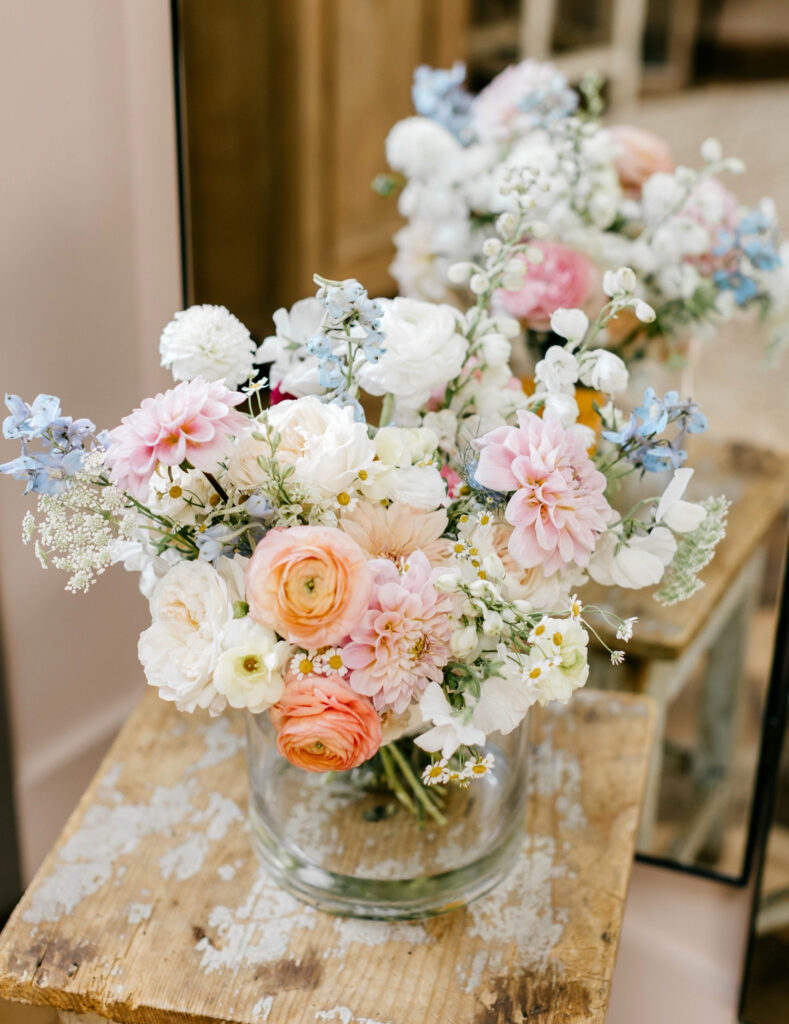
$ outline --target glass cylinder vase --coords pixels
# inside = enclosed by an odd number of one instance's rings
[[[348,916],[382,919],[409,919],[430,916],[456,909],[491,889],[508,873],[521,847],[526,802],[527,730],[525,723],[506,736],[492,735],[485,750],[494,755],[493,769],[464,788],[452,783],[442,790],[440,823],[429,816],[415,799],[416,813],[402,804],[394,792],[382,783],[370,764],[345,772],[316,774],[294,766],[279,754],[269,714],[247,715],[247,750],[249,774],[249,805],[253,844],[263,865],[278,884],[298,898],[322,910]],[[400,739],[396,750],[402,764],[413,750],[413,739]]]

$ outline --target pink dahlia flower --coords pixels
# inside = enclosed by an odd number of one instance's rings
[[[227,453],[230,437],[246,428],[248,420],[233,408],[245,399],[243,394],[230,391],[220,382],[209,383],[200,377],[182,383],[162,394],[147,398],[109,434],[110,444],[105,459],[114,483],[141,501],[147,500],[149,480],[159,465],[178,466],[185,460],[198,469],[215,472],[218,461]]]
[[[607,480],[594,466],[578,436],[565,430],[557,420],[543,420],[534,413],[522,410],[518,412],[519,427],[498,427],[474,443],[481,453],[474,478],[484,487],[503,493],[512,493],[504,517],[514,528],[509,541],[509,551],[518,566],[526,570],[541,565],[547,576],[569,563],[586,565],[600,533],[605,530],[611,511],[604,495]]]
[[[537,241],[531,244],[543,252],[543,261],[538,264],[529,264],[523,287],[519,292],[498,291],[497,296],[508,313],[522,321],[529,327],[538,330],[547,330],[550,325],[550,317],[558,308],[583,308],[596,290],[598,282],[598,273],[593,263],[582,253],[557,243]]]
[[[431,581],[431,566],[421,550],[410,554],[404,573],[388,560],[376,560],[375,595],[371,606],[351,633],[351,642],[343,649],[342,658],[350,670],[349,683],[356,692],[370,698],[378,711],[391,710],[396,714],[402,713],[414,697],[422,692],[430,680],[441,682],[444,668],[450,658],[449,642],[452,631],[452,597],[437,591]]]

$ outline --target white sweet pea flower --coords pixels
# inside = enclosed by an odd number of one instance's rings
[[[684,533],[691,532],[699,527],[706,516],[706,511],[702,505],[681,500],[694,471],[690,468],[684,467],[676,470],[671,480],[660,499],[655,512],[655,523],[663,523],[671,529],[678,533]]]
[[[662,526],[656,526],[647,535],[633,536],[617,548],[617,537],[611,532],[603,534],[588,567],[589,575],[597,582],[607,586],[614,585],[632,589],[638,589],[657,584],[676,553],[676,542],[670,530]]]
[[[450,758],[461,745],[484,745],[486,734],[467,719],[471,716],[453,710],[438,683],[430,681],[419,701],[419,709],[424,719],[433,723],[433,727],[421,735],[415,738],[414,742],[424,750],[431,752],[441,751],[442,758]]]
[[[546,419],[557,419],[566,430],[575,424],[579,414],[578,404],[572,394],[550,393],[545,396],[543,416]]]
[[[490,367],[499,367],[508,365],[512,351],[511,341],[503,334],[494,332],[488,332],[482,338],[480,344],[482,360]]]
[[[287,642],[279,640],[273,631],[255,622],[247,617],[231,620],[225,628],[222,639],[224,649],[217,661],[213,676],[213,683],[217,692],[226,698],[229,705],[234,708],[245,708],[257,715],[278,701],[284,690],[284,672],[292,649]]]
[[[450,638],[450,649],[454,657],[460,659],[465,659],[475,650],[478,645],[478,636],[476,627],[471,624],[454,631]]]
[[[200,376],[209,381],[223,380],[231,388],[248,380],[254,372],[255,345],[247,328],[223,306],[205,304],[195,305],[175,314],[174,319],[165,327],[160,339],[161,366],[171,369],[175,381],[191,380]]]
[[[580,343],[584,338],[589,327],[589,320],[586,314],[581,310],[559,308],[551,315],[550,322],[552,331],[556,334],[575,344]]]
[[[507,734],[517,727],[523,720],[528,710],[537,701],[537,694],[528,675],[528,670],[515,661],[505,647],[500,646],[498,651],[502,664],[498,675],[486,679],[482,685],[480,697],[473,709],[472,724],[487,735],[496,732]]]
[[[277,309],[272,318],[275,326],[275,334],[266,338],[258,349],[256,360],[260,363],[273,363],[268,372],[271,384],[286,393],[297,397],[309,394],[320,394],[323,390],[318,381],[319,362],[317,357],[307,354],[306,341],[319,330],[325,311],[321,303],[315,297],[296,301],[289,311],[284,308]]]
[[[574,385],[578,378],[578,363],[576,357],[561,346],[555,345],[548,349],[544,358],[538,361],[535,370],[535,380],[541,389],[554,394],[559,393],[571,395],[574,393]]]
[[[596,349],[586,352],[580,357],[579,372],[580,380],[588,386],[609,395],[614,395],[626,389],[629,377],[627,367],[621,358],[605,349]]]

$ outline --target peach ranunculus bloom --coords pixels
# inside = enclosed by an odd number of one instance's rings
[[[632,126],[620,125],[608,128],[608,136],[613,146],[614,164],[622,187],[632,194],[639,194],[644,182],[655,173],[660,172],[672,173],[675,165],[669,147],[665,141],[650,131]]]
[[[378,504],[360,503],[352,510],[341,517],[339,525],[372,558],[385,558],[395,561],[407,556],[417,549],[421,550],[433,565],[439,565],[448,559],[451,553],[451,541],[440,538],[447,525],[447,513],[442,509],[431,511],[419,510],[401,502],[394,502],[387,507]]]
[[[584,254],[558,243],[545,241],[534,241],[531,246],[542,251],[543,259],[539,264],[529,264],[523,288],[516,292],[501,290],[496,295],[507,312],[535,330],[549,330],[551,315],[559,308],[583,308],[596,290],[599,275],[594,265]]]
[[[279,702],[270,709],[270,717],[277,735],[277,748],[280,754],[297,767],[312,772],[343,771],[359,766],[375,754],[383,741],[379,716],[368,699],[354,692],[339,675],[310,675],[299,678],[291,673],[286,679],[285,690]]]
[[[372,575],[363,551],[351,537],[337,529],[314,526],[298,526],[271,530],[258,544],[248,564],[245,575],[246,595],[251,617],[258,622],[273,629],[290,642],[312,650],[339,643],[359,621],[369,605],[372,592]]]

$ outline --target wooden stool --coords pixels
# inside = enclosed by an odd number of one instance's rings
[[[639,616],[632,641],[627,646],[616,640],[613,629],[601,628],[601,635],[613,648],[626,647],[627,659],[622,667],[613,668],[601,652],[593,659],[590,686],[649,694],[657,703],[657,737],[652,749],[647,787],[638,839],[638,850],[647,853],[653,852],[664,751],[666,717],[670,704],[684,690],[706,657],[702,680],[700,733],[692,757],[697,810],[690,828],[679,839],[672,853],[682,860],[695,859],[702,849],[713,857],[721,841],[725,807],[730,795],[730,775],[739,726],[744,676],[743,666],[748,625],[761,587],[769,532],[784,513],[789,482],[789,460],[774,453],[740,444],[720,444],[705,440],[694,446],[689,461],[697,468],[687,495],[694,501],[709,495],[725,494],[732,500],[726,534],[711,564],[701,572],[706,585],[686,602],[664,608],[652,599],[653,590],[632,591],[592,586],[584,590],[584,601],[615,612],[622,617]]]
[[[351,920],[318,913],[279,890],[258,868],[245,823],[246,773],[242,720],[183,716],[149,692],[127,723],[57,843],[0,936],[0,997],[57,1007],[65,1024],[112,1020],[129,1024],[210,1024],[493,1024],[532,1020],[604,1024],[653,729],[653,704],[643,697],[582,691],[565,707],[538,710],[532,715],[529,796],[521,859],[500,887],[463,910],[424,921],[399,923]]]

